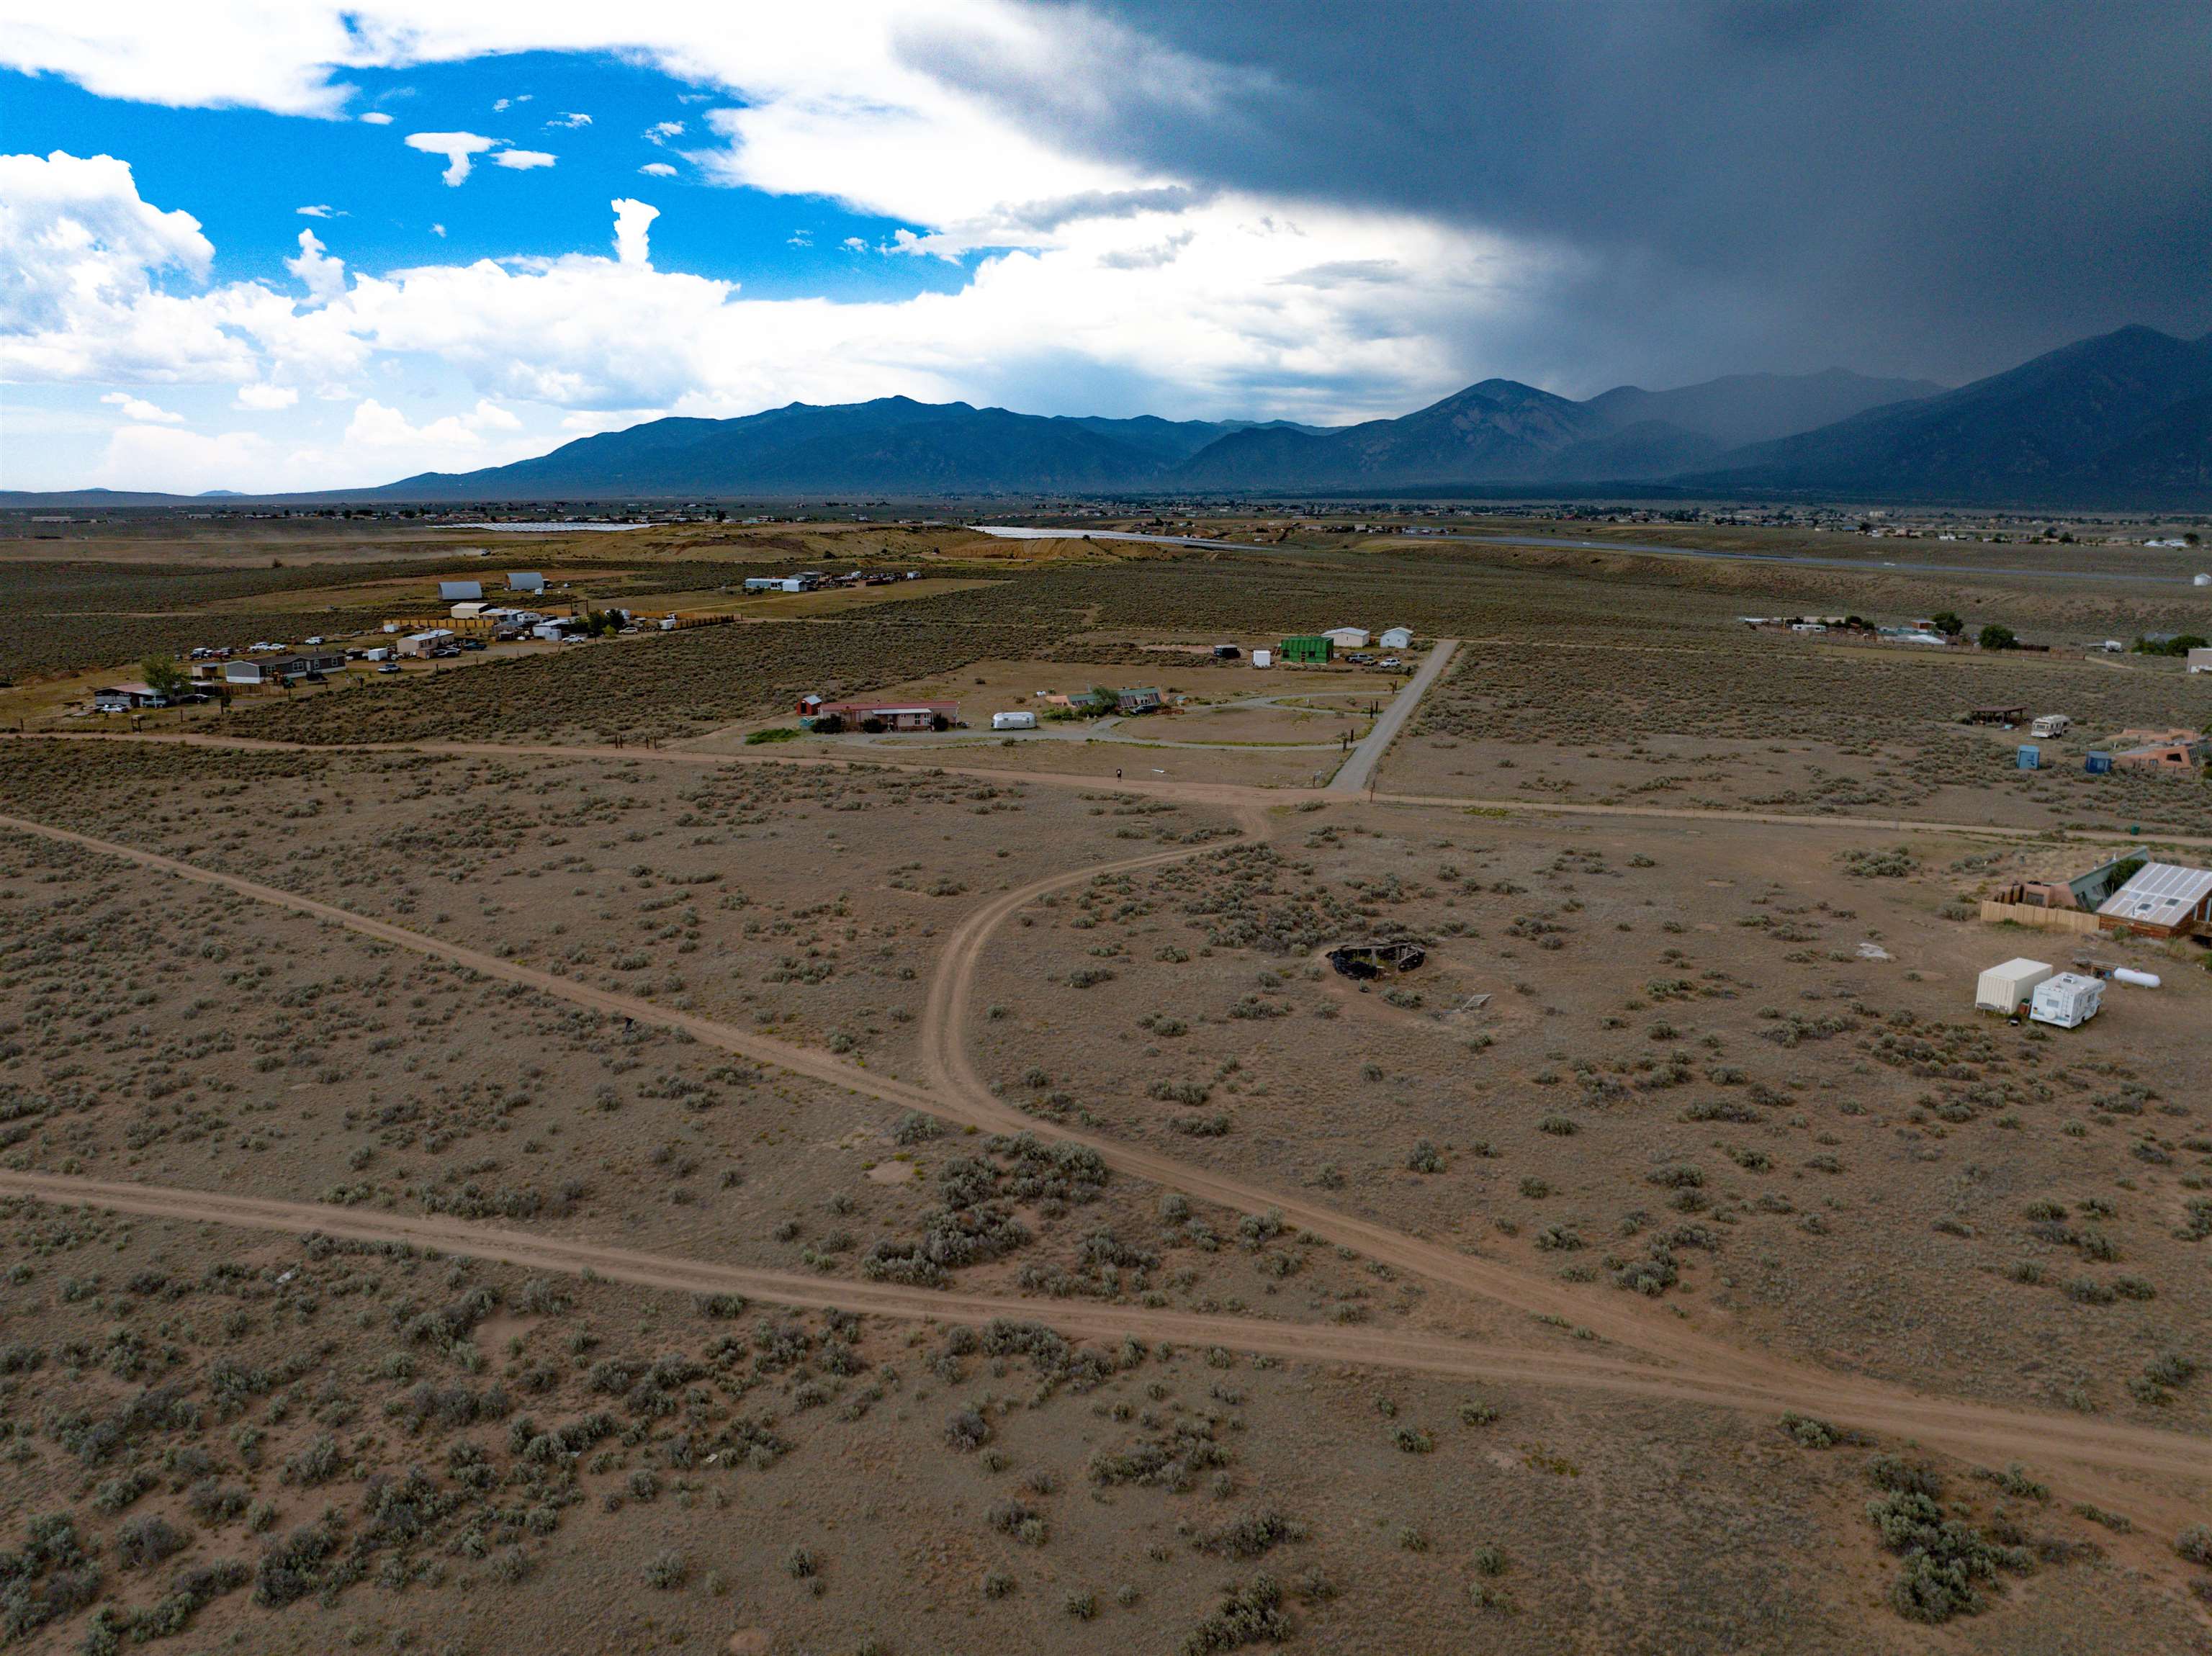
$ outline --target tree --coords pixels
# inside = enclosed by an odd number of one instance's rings
[[[191,681],[188,672],[172,657],[149,657],[142,663],[142,676],[148,688],[165,702],[173,704],[181,701],[191,691]]]
[[[2001,624],[1992,623],[1984,626],[1980,631],[1978,640],[1980,649],[1994,651],[2008,650],[2019,647],[2017,638],[2010,628]]]
[[[1962,617],[1954,611],[1943,610],[1936,613],[1931,619],[1931,623],[1937,632],[1947,637],[1956,638],[1963,634],[1966,624]]]

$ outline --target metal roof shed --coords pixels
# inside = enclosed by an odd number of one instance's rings
[[[2150,861],[2098,908],[2099,919],[2111,930],[2134,929],[2163,936],[2186,935],[2198,925],[2212,923],[2212,870]]]
[[[2018,957],[1984,971],[1979,975],[1976,999],[1976,1010],[1991,1010],[2010,1016],[2030,1001],[2035,989],[2053,976],[2054,969],[2049,963]]]

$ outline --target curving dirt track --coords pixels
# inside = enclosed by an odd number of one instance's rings
[[[1732,1346],[1642,1301],[1578,1289],[1331,1208],[1308,1197],[1192,1165],[1146,1147],[1054,1126],[1053,1136],[1091,1146],[1114,1169],[1243,1211],[1278,1208],[1288,1222],[1437,1284],[1586,1329],[1613,1345],[1615,1355],[1477,1346],[1443,1338],[1092,1306],[843,1283],[831,1289],[815,1280],[568,1243],[445,1220],[358,1215],[348,1210],[41,1175],[0,1174],[0,1191],[268,1228],[412,1240],[553,1270],[586,1270],[658,1286],[729,1288],[784,1303],[837,1306],[903,1316],[1041,1315],[1073,1331],[1229,1344],[1308,1360],[1336,1361],[1678,1398],[1769,1415],[1793,1408],[1942,1446],[1964,1456],[2070,1463],[2083,1474],[2158,1473],[2212,1487],[2212,1439],[1940,1398]],[[1056,875],[997,895],[975,910],[946,940],[924,1015],[924,1060],[932,1084],[924,1088],[713,1019],[574,981],[302,895],[155,853],[9,815],[0,825],[288,908],[596,1010],[687,1033],[706,1044],[899,1106],[997,1131],[1034,1129],[1036,1122],[990,1094],[964,1048],[975,972],[993,931],[1036,897],[1097,875],[1152,867],[1206,853],[1217,844],[1178,847]],[[2095,1477],[2097,1493],[2187,1516],[2191,1507]],[[1261,804],[1243,803],[1246,827],[1262,825]]]
[[[1771,1413],[1778,1399],[1757,1376],[1663,1369],[1566,1345],[1520,1349],[1425,1334],[1145,1309],[1080,1301],[1036,1301],[781,1273],[550,1238],[444,1217],[396,1216],[345,1208],[54,1175],[0,1172],[0,1193],[156,1217],[276,1232],[399,1242],[523,1266],[690,1292],[736,1292],[768,1304],[847,1309],[893,1319],[977,1322],[1004,1316],[1042,1319],[1065,1332],[1104,1340],[1127,1337],[1273,1354],[1291,1360],[1386,1368],[1452,1378],[1538,1385]],[[1795,1405],[1846,1417],[1856,1426],[1932,1442],[1974,1459],[2027,1458],[2111,1471],[2166,1474],[2212,1482],[2212,1442],[2124,1424],[1920,1398],[1878,1402],[1851,1381],[1809,1377]]]

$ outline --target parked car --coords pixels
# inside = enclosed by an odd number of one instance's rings
[[[387,675],[400,673],[403,670],[397,661],[386,660],[379,664],[375,669],[376,673]]]

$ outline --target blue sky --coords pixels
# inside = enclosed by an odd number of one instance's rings
[[[1998,0],[1952,5],[1406,0],[1387,6],[1193,6],[1158,0],[192,0],[0,1],[0,482],[15,488],[307,490],[495,464],[661,414],[715,416],[895,394],[1060,413],[1343,421],[1405,412],[1494,373],[1579,397],[1626,381],[1659,388],[1728,373],[1847,368],[1958,382],[2130,321],[2194,336],[2212,326],[2211,11],[2197,0],[2063,11]]]
[[[187,7],[36,15],[0,33],[0,98],[9,113],[0,171],[0,482],[11,488],[291,490],[378,483],[422,470],[472,470],[661,414],[716,416],[892,394],[999,403],[1038,412],[1336,418],[1400,410],[1462,382],[1469,320],[1510,309],[1518,282],[1552,257],[1430,218],[1209,185],[1086,135],[1099,96],[1188,111],[1234,91],[1235,75],[1094,15],[984,0],[820,0],[806,8],[651,0],[585,13],[488,4],[457,15],[416,0],[259,9],[242,0]]]
[[[702,116],[737,100],[609,55],[534,52],[395,71],[353,71],[356,114],[390,114],[392,124],[309,119],[251,109],[172,108],[100,98],[64,79],[0,70],[9,149],[113,155],[131,161],[144,198],[191,212],[217,250],[218,278],[283,282],[299,229],[307,227],[348,264],[376,271],[422,263],[558,255],[605,240],[610,198],[647,194],[664,209],[654,231],[657,257],[672,267],[741,282],[756,295],[892,299],[958,288],[965,270],[935,260],[885,260],[845,246],[849,237],[878,246],[905,224],[845,209],[831,199],[702,185],[684,152],[711,142]],[[477,156],[462,186],[443,185],[444,158],[405,148],[407,134],[462,130],[558,158],[551,167],[509,172]],[[328,206],[332,216],[301,219],[299,208]],[[674,168],[672,177],[641,173],[653,165]]]

